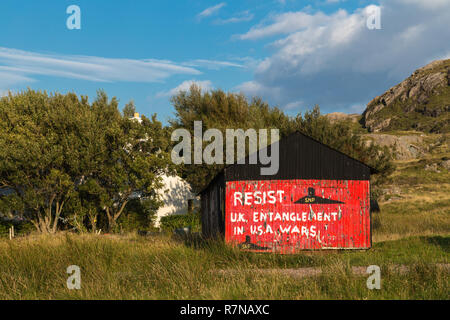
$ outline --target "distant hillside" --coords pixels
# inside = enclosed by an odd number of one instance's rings
[[[329,119],[331,123],[342,121],[347,121],[351,122],[356,123],[361,119],[361,115],[359,114],[348,114],[340,112],[335,112],[333,113],[325,114],[325,117]]]
[[[435,61],[422,68],[417,70],[407,79],[371,101],[363,114],[362,123],[369,131],[373,132],[399,130],[408,130],[412,129],[425,132],[450,132],[450,59]]]

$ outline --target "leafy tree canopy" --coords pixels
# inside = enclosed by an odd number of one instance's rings
[[[259,98],[254,98],[249,101],[243,94],[226,93],[221,90],[215,90],[204,92],[194,84],[189,91],[181,91],[171,99],[175,109],[175,118],[170,121],[172,129],[184,128],[190,131],[193,137],[194,121],[202,121],[203,132],[210,128],[215,128],[221,130],[224,137],[226,128],[235,129],[269,129],[276,128],[280,130],[280,138],[284,137],[298,130],[315,139],[353,157],[366,163],[379,171],[378,178],[384,176],[392,170],[391,156],[387,149],[383,149],[373,145],[368,146],[349,124],[341,122],[332,123],[320,113],[320,109],[317,105],[311,111],[291,117],[282,112],[279,108],[270,106]],[[181,174],[193,187],[197,191],[202,190],[225,165],[188,164],[182,165],[179,170]]]
[[[158,198],[154,190],[160,186],[160,175],[169,168],[167,153],[167,133],[155,116],[151,119],[143,117],[142,123],[131,121],[119,112],[116,98],[109,100],[104,91],[99,91],[96,99],[91,105],[86,97],[78,97],[74,94],[50,94],[29,90],[14,95],[10,94],[0,100],[0,188],[10,192],[0,198],[0,204],[3,210],[13,211],[27,215],[39,231],[53,233],[57,231],[60,221],[72,221],[75,226],[81,226],[85,216],[89,217],[91,227],[95,228],[98,215],[104,216],[105,228],[112,230],[128,202],[134,198],[144,198],[159,202]]]
[[[124,117],[130,118],[133,117],[136,110],[135,104],[133,100],[132,100],[126,104],[123,110],[123,113]]]

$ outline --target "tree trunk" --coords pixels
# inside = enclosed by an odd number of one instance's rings
[[[106,209],[106,211],[108,219],[108,228],[109,232],[112,232],[114,227],[116,226],[116,223],[118,219],[122,213],[125,207],[128,202],[128,200],[125,200],[122,204],[117,212],[112,212],[108,206]]]
[[[37,219],[32,220],[32,222],[35,227],[39,233],[48,234],[46,233],[51,233],[51,231],[52,231],[50,222],[47,216],[45,214],[44,216],[39,213],[37,213]]]
[[[56,233],[57,229],[58,221],[62,210],[64,205],[65,201],[63,201],[62,200],[61,205],[58,200],[56,203],[56,208],[55,217],[53,223],[52,229],[52,233]]]
[[[57,232],[58,221],[62,211],[65,201],[60,202],[58,201],[56,202],[55,215],[53,218],[53,205],[56,195],[52,195],[49,201],[49,207],[45,210],[43,214],[41,214],[38,209],[37,215],[37,219],[32,220],[33,224],[39,233],[48,233],[53,234]]]
[[[95,213],[93,214],[91,209],[89,209],[88,218],[91,225],[91,231],[94,233],[96,233],[97,229],[97,213]]]

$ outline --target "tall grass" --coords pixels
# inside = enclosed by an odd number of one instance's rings
[[[258,254],[245,252],[226,246],[223,242],[193,238],[183,241],[166,236],[141,237],[134,234],[122,236],[60,234],[53,236],[31,236],[8,240],[0,237],[0,299],[449,299],[450,215],[450,188],[448,172],[436,173],[426,172],[415,163],[406,163],[398,168],[390,183],[402,190],[395,200],[389,199],[381,203],[381,213],[373,214],[373,248],[367,251],[349,251],[305,252],[295,255]],[[381,266],[382,290],[369,290],[366,286],[367,275],[363,273],[369,265]],[[81,269],[81,290],[69,290],[66,285],[68,275],[65,270],[71,265],[78,265]],[[311,274],[305,274],[305,270],[300,268],[315,268]],[[361,271],[357,275],[352,271],[356,266]]]
[[[228,247],[217,241],[178,241],[165,236],[160,237],[144,238],[135,235],[121,236],[105,236],[62,234],[55,236],[42,236],[0,241],[0,299],[7,299],[374,299],[401,298],[448,299],[448,270],[440,265],[448,263],[449,236],[422,237],[377,243],[372,250],[365,252],[341,252],[317,253],[311,252],[293,256],[247,253]],[[366,286],[366,276],[356,275],[351,272],[351,266],[366,266],[377,263],[382,269],[382,290],[368,290]],[[67,275],[66,268],[70,265],[78,265],[81,269],[82,290],[69,290],[66,286]],[[313,265],[323,272],[315,276],[300,277],[284,272],[285,268],[312,267]],[[412,269],[409,273],[400,273],[393,271],[397,265],[405,265]],[[256,272],[263,269],[274,271],[264,273]]]

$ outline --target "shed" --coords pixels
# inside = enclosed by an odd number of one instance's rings
[[[375,171],[365,164],[310,137],[297,131],[275,143],[279,143],[279,171],[274,175],[260,175],[261,164],[248,164],[247,158],[245,164],[235,164],[225,167],[201,192],[201,210],[202,232],[205,237],[222,236],[228,244],[247,250],[286,253],[294,253],[300,250],[311,249],[367,249],[371,247],[370,176]]]

